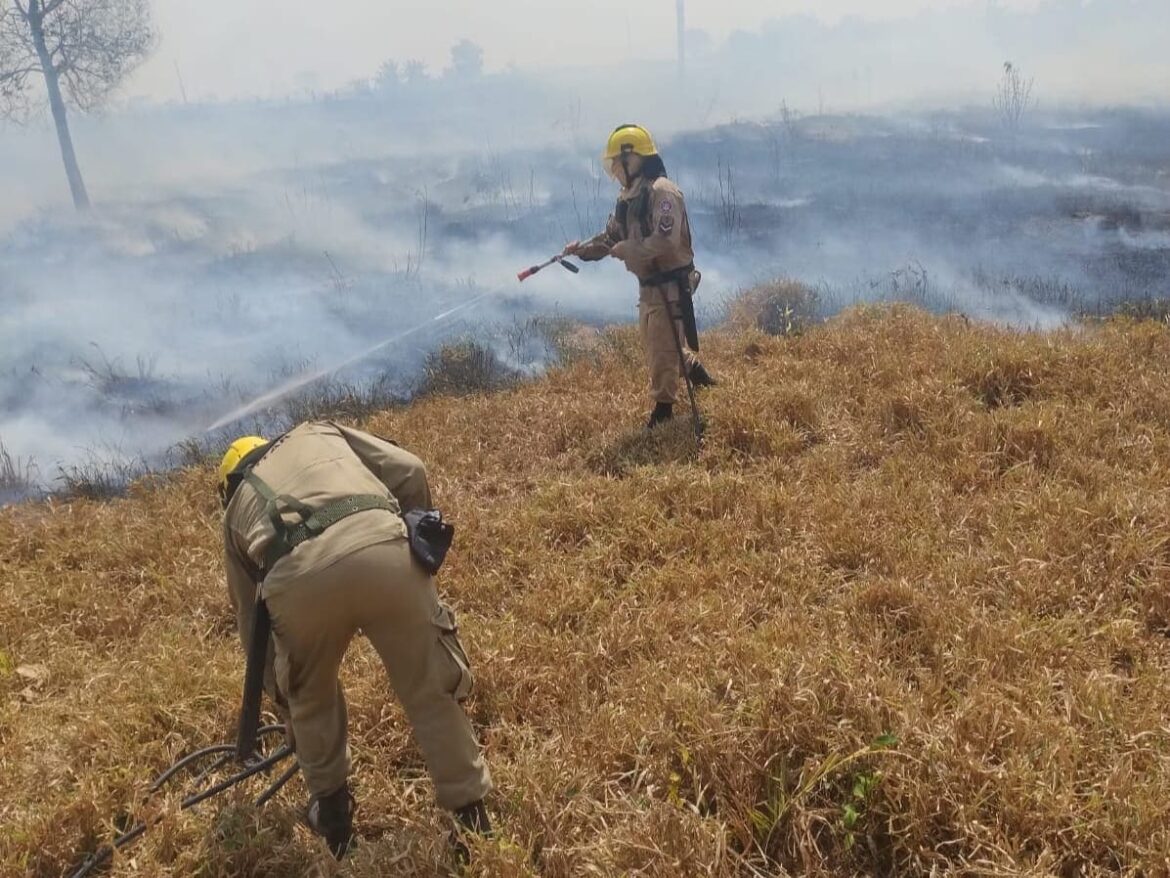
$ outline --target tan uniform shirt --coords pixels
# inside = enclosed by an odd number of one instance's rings
[[[617,208],[608,221],[604,232],[583,243],[577,255],[585,262],[603,259],[621,241],[629,241],[623,257],[626,267],[642,281],[656,274],[677,269],[692,263],[694,256],[691,234],[683,193],[674,182],[665,177],[659,177],[649,185],[649,198],[646,197],[647,182],[640,178],[628,189],[624,189],[619,196]],[[618,219],[623,212],[626,218],[624,223]]]
[[[424,466],[419,459],[384,439],[329,422],[317,421],[299,425],[273,444],[252,470],[278,495],[288,495],[316,510],[353,495],[372,494],[393,499],[396,509],[369,509],[342,519],[275,562],[263,581],[263,593],[272,616],[273,632],[265,674],[265,687],[284,720],[295,732],[297,757],[310,792],[320,797],[341,788],[349,772],[346,707],[337,678],[338,666],[356,631],[360,629],[377,651],[411,722],[442,806],[454,810],[483,797],[491,788],[490,776],[470,724],[458,701],[469,693],[473,678],[449,608],[440,603],[432,577],[414,560],[404,540],[408,533],[397,509],[431,508],[431,499]],[[241,483],[224,513],[225,562],[230,590],[245,651],[251,636],[256,587],[267,548],[275,533],[263,500],[249,483]],[[294,525],[300,517],[290,512],[285,520]]]
[[[356,494],[375,494],[393,498],[402,510],[431,507],[422,461],[387,440],[330,422],[318,421],[299,425],[277,441],[253,470],[277,495],[287,494],[315,509]],[[277,562],[264,580],[265,595],[277,593],[299,578],[323,568],[349,553],[379,542],[406,537],[405,523],[395,511],[367,510],[341,520],[317,536],[306,541]],[[276,532],[265,511],[266,503],[246,481],[238,487],[224,514],[225,566],[229,587],[238,610],[251,614],[256,586],[260,580],[265,550]],[[286,514],[286,521],[293,525],[300,520],[295,514]]]

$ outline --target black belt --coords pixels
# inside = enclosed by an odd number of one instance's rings
[[[676,282],[684,286],[689,286],[689,275],[696,269],[693,262],[684,266],[652,275],[639,281],[641,287],[651,287],[662,286],[669,283]]]

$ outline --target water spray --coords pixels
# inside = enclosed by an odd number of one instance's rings
[[[472,307],[491,295],[490,291],[476,296],[425,321],[379,342],[343,361],[309,374],[297,377],[263,394],[220,418],[203,432],[209,433],[222,428],[247,416],[322,378],[346,368],[407,337]]]
[[[205,429],[206,434],[222,428],[247,416],[322,378],[339,371],[370,356],[378,351],[449,317],[470,308],[489,296],[491,292],[485,292],[426,321],[381,341],[341,362],[291,380],[265,393],[225,415]],[[543,269],[553,264],[558,264],[575,275],[580,272],[580,267],[566,260],[565,255],[557,255],[542,263],[531,267],[518,274],[518,280],[522,282]]]

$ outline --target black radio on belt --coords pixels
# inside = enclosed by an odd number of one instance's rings
[[[407,528],[411,553],[432,576],[439,571],[453,542],[454,526],[443,520],[442,513],[438,510],[429,510],[415,509],[402,514]]]

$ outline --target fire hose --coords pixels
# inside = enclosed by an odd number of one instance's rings
[[[284,744],[265,757],[261,751],[261,742],[268,737],[287,733],[284,724],[260,726],[260,706],[268,644],[271,632],[271,619],[265,602],[258,591],[246,664],[244,690],[238,721],[236,743],[208,746],[180,758],[155,779],[147,791],[147,799],[159,792],[186,770],[199,765],[206,759],[214,759],[194,777],[194,786],[201,785],[234,759],[240,770],[204,788],[188,794],[181,801],[179,811],[187,810],[236,786],[256,775],[269,771],[293,755],[293,750]],[[148,829],[149,821],[138,822],[108,844],[89,856],[71,874],[71,878],[84,878],[113,855],[115,851],[140,838]],[[263,807],[294,777],[300,766],[295,760],[254,802],[255,807]]]
[[[230,789],[255,776],[269,771],[293,755],[293,751],[286,745],[282,745],[268,756],[253,754],[238,771],[184,797],[181,801],[179,811],[187,810]],[[207,759],[213,760],[195,776],[194,785],[202,784],[236,757],[236,744],[220,744],[200,749],[180,758],[155,779],[147,791],[147,799],[161,791],[186,769],[191,769]],[[71,878],[84,878],[112,857],[113,853],[144,835],[152,821],[142,819],[112,841],[89,856],[70,874]],[[295,761],[253,801],[256,807],[261,807],[271,800],[295,775],[301,766]],[[266,726],[257,730],[257,740],[285,733],[285,727],[279,724]]]

